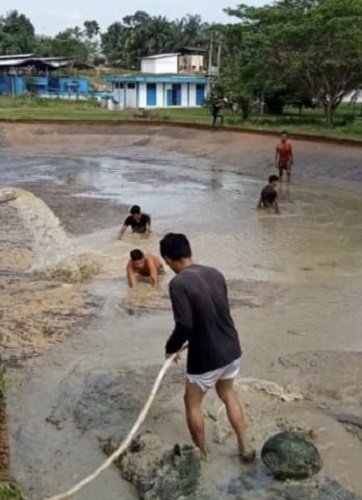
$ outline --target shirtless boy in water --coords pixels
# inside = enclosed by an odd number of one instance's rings
[[[276,146],[275,165],[279,172],[279,178],[281,182],[282,180],[284,171],[286,171],[288,183],[291,179],[291,172],[292,166],[294,162],[292,145],[290,141],[286,132],[283,132],[281,138],[281,142]]]
[[[126,267],[128,282],[130,288],[135,288],[137,280],[136,279],[136,275],[138,274],[144,277],[149,277],[154,288],[158,288],[159,275],[163,274],[164,270],[159,258],[157,256],[149,255],[145,255],[140,249],[136,249],[130,252],[130,259]]]
[[[278,194],[276,189],[279,178],[275,175],[271,175],[268,180],[268,184],[262,189],[257,207],[259,209],[263,209],[274,210],[275,214],[280,214],[280,209],[278,201]]]

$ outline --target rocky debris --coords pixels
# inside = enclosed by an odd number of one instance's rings
[[[122,371],[118,373],[109,373],[98,370],[94,370],[89,373],[86,378],[83,392],[74,409],[74,416],[78,429],[82,432],[91,432],[100,440],[108,440],[112,435],[112,439],[119,440],[123,438],[137,417],[141,405],[140,401],[144,400],[148,385],[144,391],[132,391],[131,383],[138,384],[143,388],[141,375],[135,373],[132,379],[127,371]]]
[[[157,436],[150,432],[145,432],[133,440],[127,452],[123,454],[117,462],[123,478],[133,484],[140,500],[174,500],[191,495],[196,492],[199,483],[201,468],[199,455],[193,446],[176,444],[172,447],[163,447],[161,442]],[[103,449],[108,454],[112,453],[116,448],[115,444],[109,443]]]
[[[275,478],[280,480],[291,479],[305,479],[310,477],[317,473],[322,467],[322,461],[319,452],[312,442],[302,433],[286,431],[275,435],[266,442],[262,449],[261,456],[264,463],[272,472]]]
[[[344,425],[345,429],[360,440],[362,443],[362,418],[358,416],[352,415],[345,415],[341,414],[343,415],[334,415],[334,418],[339,422]]]
[[[224,498],[242,500],[335,500],[360,500],[353,493],[347,490],[338,482],[329,478],[313,481],[306,481],[302,483],[289,482],[281,484],[272,483],[261,495],[260,488],[256,485],[250,484],[243,478],[236,478],[231,480],[227,488],[228,495]],[[195,498],[191,500],[200,500]]]

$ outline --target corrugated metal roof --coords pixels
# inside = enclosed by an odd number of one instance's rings
[[[185,46],[187,47],[182,47],[178,50],[183,51],[201,52],[207,52],[207,49],[195,47],[191,47]]]
[[[0,67],[18,66],[22,65],[28,61],[28,60],[32,60],[28,58],[24,58],[26,59],[8,59],[4,60],[0,59]]]
[[[12,60],[19,59],[24,59],[32,57],[34,57],[34,54],[32,53],[28,54],[24,54],[12,55],[2,55],[0,56],[0,60],[4,60],[8,59]]]
[[[131,82],[129,83],[134,83],[138,82],[143,83],[185,83],[204,84],[208,81],[206,77],[198,76],[192,76],[164,75],[163,76],[159,75],[125,75],[123,76],[113,76],[103,77],[102,81],[113,83],[117,82],[124,83]]]
[[[44,58],[29,56],[30,57],[17,58],[9,59],[11,58],[3,59],[0,56],[0,68],[7,68],[25,66],[43,66],[50,69],[54,69],[63,68],[68,66],[86,68],[92,68],[95,66],[74,59],[70,59],[65,57],[48,57]]]
[[[178,53],[168,53],[164,54],[158,54],[150,56],[147,56],[140,59],[142,60],[149,59],[153,59],[169,57],[177,56],[181,55]]]

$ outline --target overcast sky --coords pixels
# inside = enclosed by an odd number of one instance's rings
[[[53,35],[66,28],[82,24],[84,20],[97,19],[103,29],[114,22],[120,20],[126,15],[132,14],[138,10],[144,10],[153,15],[162,15],[172,19],[180,17],[188,13],[193,14],[199,14],[207,21],[225,22],[228,18],[223,12],[223,8],[232,7],[241,3],[246,3],[250,5],[261,5],[266,2],[262,0],[184,0],[179,1],[173,0],[135,0],[128,2],[120,0],[62,0],[58,1],[40,0],[0,0],[0,15],[12,10],[17,10],[30,18],[34,25],[38,34],[44,34]]]

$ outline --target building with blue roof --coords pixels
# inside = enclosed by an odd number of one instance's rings
[[[118,108],[171,108],[202,107],[205,101],[207,90],[207,77],[203,76],[183,75],[153,75],[136,75],[114,76],[103,77],[103,80],[111,84],[111,93],[113,101]]]

